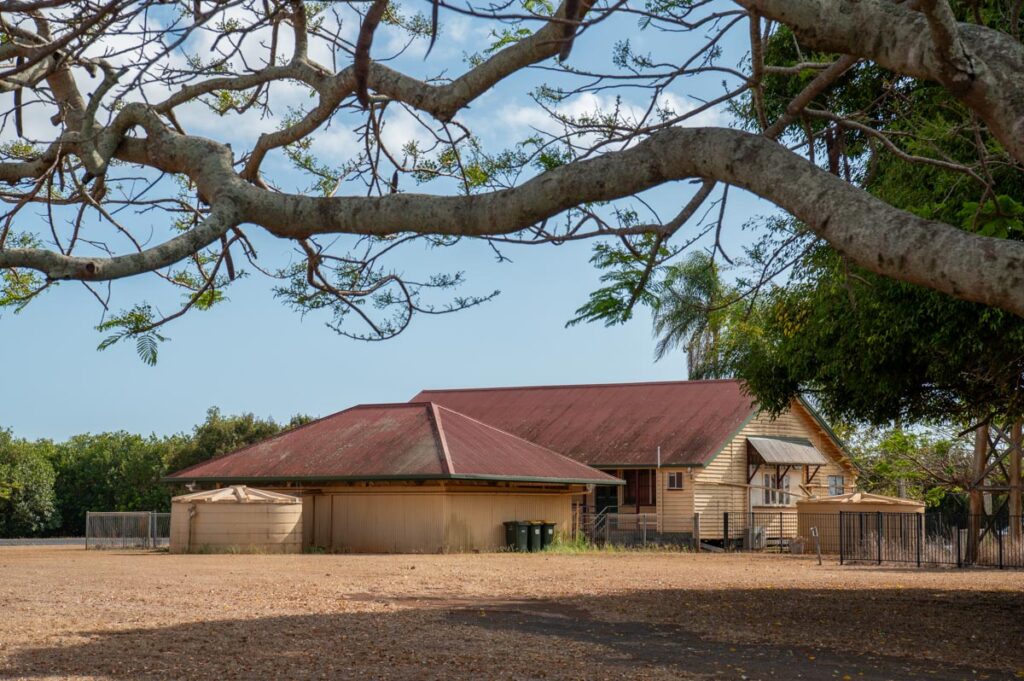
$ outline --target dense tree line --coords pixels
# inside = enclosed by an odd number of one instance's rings
[[[79,536],[84,535],[86,511],[168,511],[172,494],[182,491],[160,482],[166,474],[272,436],[284,430],[309,421],[309,417],[297,415],[285,425],[249,414],[225,416],[215,406],[208,410],[205,421],[188,433],[163,437],[138,435],[124,431],[77,435],[59,443],[44,439],[32,441],[18,438],[9,430],[0,429],[0,537]]]

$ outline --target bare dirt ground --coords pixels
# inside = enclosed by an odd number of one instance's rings
[[[842,679],[848,681],[920,679],[1024,679],[1024,572],[928,570],[841,566],[793,556],[658,554],[384,556],[174,555],[37,546],[0,548],[0,678],[207,679],[636,679]]]

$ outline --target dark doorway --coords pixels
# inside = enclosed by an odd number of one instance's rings
[[[616,486],[604,485],[598,485],[595,489],[595,512],[601,512],[606,510],[613,513],[617,512],[618,504],[618,489]]]

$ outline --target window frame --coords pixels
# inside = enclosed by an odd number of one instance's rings
[[[669,471],[666,475],[666,491],[681,491],[685,489],[684,472],[682,471]],[[673,480],[678,480],[678,485],[673,485]]]
[[[623,474],[626,484],[623,493],[623,506],[656,506],[657,498],[657,469],[642,469],[624,469]]]
[[[845,476],[841,474],[839,475],[828,475],[827,478],[828,496],[837,496],[845,493]],[[839,484],[837,488],[833,486],[834,480],[838,480]],[[838,492],[834,492],[834,489],[838,489]]]
[[[777,479],[775,474],[768,472],[763,473],[762,506],[783,507],[793,506],[793,496],[791,492],[791,482],[789,472]]]

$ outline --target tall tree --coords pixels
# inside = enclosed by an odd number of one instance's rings
[[[253,443],[261,441],[279,433],[283,428],[272,419],[261,419],[250,413],[233,416],[224,416],[218,407],[209,407],[203,423],[196,426],[190,436],[177,438],[171,444],[165,460],[168,472],[176,471]],[[292,418],[288,427],[294,427],[308,421],[308,417],[297,416]]]
[[[46,441],[32,443],[14,438],[8,430],[0,429],[0,537],[38,536],[48,533],[59,525],[60,517],[56,504],[54,488],[55,474],[49,459],[52,445]]]
[[[52,459],[56,473],[55,490],[62,521],[61,532],[71,536],[84,536],[86,513],[90,511],[169,511],[170,491],[159,481],[165,473],[164,462],[164,443],[158,438],[121,432],[79,435],[57,445]]]
[[[653,315],[654,334],[657,338],[655,356],[660,360],[675,349],[684,349],[686,356],[689,379],[725,378],[734,374],[727,355],[730,343],[726,336],[731,333],[740,333],[741,320],[739,316],[740,302],[734,289],[722,281],[718,267],[710,255],[703,252],[695,252],[682,262],[667,268]]]
[[[1017,169],[1024,160],[1024,54],[1019,7],[1002,3],[892,2],[885,0],[738,0],[734,6],[703,2],[628,3],[526,2],[457,7],[496,36],[451,77],[434,50],[425,67],[403,73],[373,36],[433,44],[447,17],[436,0],[431,21],[396,3],[306,3],[299,0],[238,0],[188,3],[159,0],[20,0],[6,3],[0,25],[0,90],[14,93],[3,115],[5,139],[0,166],[5,213],[0,232],[1,300],[19,307],[60,280],[94,285],[152,273],[185,297],[178,310],[161,315],[150,301],[136,299],[101,323],[109,343],[132,338],[144,360],[155,361],[161,326],[185,313],[218,306],[246,263],[280,277],[277,294],[302,312],[317,311],[342,333],[385,339],[406,328],[413,313],[457,310],[487,300],[489,293],[438,300],[431,294],[461,284],[462,274],[403,273],[388,265],[389,255],[418,241],[448,247],[463,238],[537,244],[591,237],[614,239],[651,266],[685,246],[701,223],[702,203],[725,199],[725,186],[742,187],[776,204],[862,269],[1024,316],[1024,243],[963,228],[941,216],[917,214],[855,184],[840,168],[837,128],[852,129],[910,158],[878,120],[854,119],[816,107],[820,94],[850,72],[883,71],[891,76],[866,81],[866,100],[884,99],[908,84],[931,83],[970,116],[987,168]],[[487,92],[531,92],[547,126],[517,146],[486,148],[465,114],[470,105]],[[756,117],[751,129],[685,126],[702,113],[748,95]],[[294,243],[299,262],[258,266],[249,227]],[[349,158],[321,157],[312,135],[328,128],[348,130],[357,141]],[[724,92],[706,103],[681,101],[676,89],[690,78],[725,82]],[[806,60],[776,63],[765,45],[782,28],[794,35]],[[640,193],[672,185],[675,217],[660,219]],[[913,155],[915,163],[952,168],[993,189],[988,174],[936,156]],[[773,77],[799,85],[783,107],[766,106],[766,86]],[[794,140],[790,131],[806,121],[842,118],[808,143]],[[382,132],[400,117],[418,122],[422,139],[391,140]],[[740,71],[726,49],[736,35],[749,42],[749,66]],[[596,93],[622,97],[581,115],[569,107]],[[281,169],[289,161],[313,182],[304,192]],[[582,49],[608,49],[610,66],[576,57]],[[604,27],[636,32],[636,39],[607,44]],[[996,190],[979,211],[1004,211]],[[346,37],[349,25],[361,26],[356,44]],[[675,191],[693,180],[694,192]],[[406,191],[419,182],[425,193]]]

